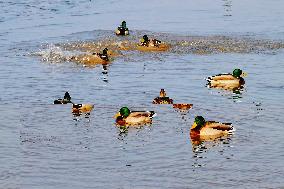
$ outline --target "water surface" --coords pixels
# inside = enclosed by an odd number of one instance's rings
[[[283,38],[284,26],[282,21],[284,4],[281,0],[265,1],[243,1],[223,0],[213,2],[208,0],[192,2],[184,1],[131,1],[127,0],[117,1],[37,1],[29,0],[24,2],[0,1],[0,90],[0,117],[1,121],[0,134],[0,188],[174,188],[199,188],[204,187],[227,188],[283,188],[284,160],[283,125],[283,77],[284,67]],[[174,45],[168,53],[158,53],[122,52],[123,56],[116,58],[106,69],[101,66],[89,67],[67,61],[63,58],[76,53],[87,53],[92,51],[80,48],[82,44],[94,44],[95,48],[101,40],[108,45],[122,40],[112,35],[112,31],[122,20],[126,20],[129,28],[133,31],[128,40],[135,42],[145,33],[158,37]],[[220,140],[205,142],[197,146],[192,145],[189,136],[189,129],[196,115],[202,115],[208,119],[225,122],[232,122],[236,129],[233,136]],[[126,105],[135,110],[153,110],[157,112],[152,125],[122,133],[115,125],[113,116],[120,107]],[[244,90],[240,94],[205,88],[205,77],[219,73],[230,72],[236,67],[241,68],[248,73]],[[52,104],[54,99],[61,97],[68,90],[76,103],[93,103],[95,108],[89,119],[81,118],[74,120],[70,106],[56,106]],[[185,114],[174,110],[171,106],[163,105],[159,106],[150,104],[162,88],[166,89],[168,95],[178,103],[192,103],[194,107]]]

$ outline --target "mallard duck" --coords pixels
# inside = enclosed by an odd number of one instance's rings
[[[69,93],[67,92],[66,91],[63,99],[60,99],[54,100],[54,104],[62,104],[73,103],[71,101],[71,97]]]
[[[225,74],[221,74],[214,76],[212,76],[207,78],[208,83],[208,87],[225,89],[228,90],[233,90],[241,88],[245,83],[244,79],[240,76],[243,76],[243,73],[241,69],[235,69],[232,74],[229,73]]]
[[[75,115],[81,115],[82,113],[89,114],[91,114],[89,113],[93,110],[94,106],[93,104],[73,104],[72,109],[72,113]]]
[[[115,115],[116,121],[117,124],[121,126],[121,125],[130,126],[136,126],[146,124],[148,124],[152,122],[152,118],[156,115],[154,111],[130,111],[128,107],[122,107],[119,112]]]
[[[228,136],[226,135],[231,134],[234,129],[231,123],[223,123],[212,121],[205,121],[205,119],[201,116],[197,116],[196,115],[195,120],[190,130],[190,136],[192,140],[206,140],[215,139],[224,136]]]
[[[124,20],[121,25],[117,28],[115,32],[117,36],[118,35],[124,35],[122,36],[126,35],[129,35],[129,31],[127,27],[126,28],[126,23]]]
[[[73,61],[84,64],[107,64],[109,61],[109,57],[108,48],[105,48],[102,53],[85,54],[80,55],[76,56],[72,56],[70,59],[70,61]]]
[[[164,89],[161,89],[160,92],[160,96],[155,98],[152,103],[155,104],[173,104],[173,99],[170,99],[170,98],[166,96],[166,93]]]
[[[161,42],[160,40],[154,39],[149,39],[147,35],[144,35],[140,41],[140,44],[138,44],[137,49],[141,51],[165,51],[169,49],[169,45]]]

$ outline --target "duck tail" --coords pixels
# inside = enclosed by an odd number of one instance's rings
[[[233,128],[232,124],[231,127],[229,131],[228,132],[229,134],[233,134],[236,130],[234,126]]]
[[[152,118],[156,116],[157,114],[153,111],[148,111],[150,114],[151,119]]]
[[[211,88],[211,81],[213,80],[212,77],[209,77],[204,79],[208,82],[206,85],[206,87]]]
[[[59,100],[54,100],[54,104],[62,104],[62,99],[57,99]]]
[[[229,127],[228,131],[232,132],[236,130],[235,129],[232,125],[232,123],[226,122],[228,123],[223,123],[223,124],[228,126]]]
[[[208,77],[204,79],[210,83],[212,80],[212,76]]]

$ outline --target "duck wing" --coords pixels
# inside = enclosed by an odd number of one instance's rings
[[[230,74],[222,74],[213,76],[207,78],[207,81],[211,81],[214,80],[212,81],[225,80],[235,80],[236,78]]]
[[[173,104],[173,100],[168,97],[157,97],[153,100],[153,104]]]
[[[232,127],[231,123],[223,123],[212,121],[208,121],[205,126],[207,128],[211,128],[216,130],[225,131],[229,131],[233,130],[233,125]]]
[[[139,125],[149,123],[153,122],[151,121],[153,120],[149,117],[142,116],[138,117],[127,116],[129,117],[125,118],[125,123],[128,125]]]
[[[212,87],[219,88],[230,89],[234,89],[240,87],[240,83],[239,79],[235,78],[233,79],[235,80],[229,79],[231,80],[212,80],[209,82],[209,86]]]
[[[131,112],[130,117],[150,117],[151,118],[155,116],[155,112],[153,111],[133,111],[135,112]]]

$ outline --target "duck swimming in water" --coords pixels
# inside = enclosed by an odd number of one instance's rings
[[[170,99],[170,98],[166,96],[166,93],[164,89],[161,89],[160,92],[160,96],[155,98],[153,101],[153,104],[173,104],[173,99]]]
[[[127,27],[126,28],[126,23],[124,20],[121,25],[117,28],[115,32],[117,36],[118,35],[121,35],[126,36],[124,35],[129,35],[129,31]]]
[[[213,76],[207,78],[208,83],[208,87],[223,89],[230,90],[234,90],[242,88],[242,87],[245,83],[244,79],[240,76],[244,76],[244,74],[241,69],[235,69],[232,74],[229,73],[225,74],[221,74]]]
[[[89,104],[75,104],[71,101],[71,97],[69,93],[67,92],[66,92],[63,99],[58,99],[54,101],[54,104],[64,104],[71,103],[72,105],[72,113],[77,116],[81,115],[82,113],[89,114],[93,110],[94,106],[95,105]]]
[[[94,106],[93,104],[73,104],[72,109],[72,111],[73,115],[78,116],[82,114],[83,113],[87,114],[85,115],[89,114],[91,114],[89,113],[93,110]]]
[[[231,134],[234,130],[233,125],[232,127],[231,123],[223,123],[212,121],[205,121],[205,119],[201,116],[197,116],[196,115],[195,120],[190,130],[190,136],[192,140],[200,141],[201,140],[210,140],[214,139]]]
[[[141,125],[148,124],[152,123],[152,118],[156,115],[154,111],[130,111],[128,107],[122,107],[119,112],[115,115],[117,125],[124,126],[137,126]]]
[[[149,39],[147,35],[144,35],[140,41],[141,41],[139,45],[138,43],[137,49],[141,51],[165,51],[169,49],[169,45],[164,43],[159,40],[155,39]]]
[[[73,56],[69,59],[72,61],[73,61],[84,64],[107,64],[109,61],[109,57],[108,48],[104,48],[106,49],[103,49],[102,53],[85,54],[76,56]]]
[[[66,91],[63,99],[60,99],[54,100],[54,104],[62,104],[73,103],[71,101],[71,97],[69,93],[67,92]]]

